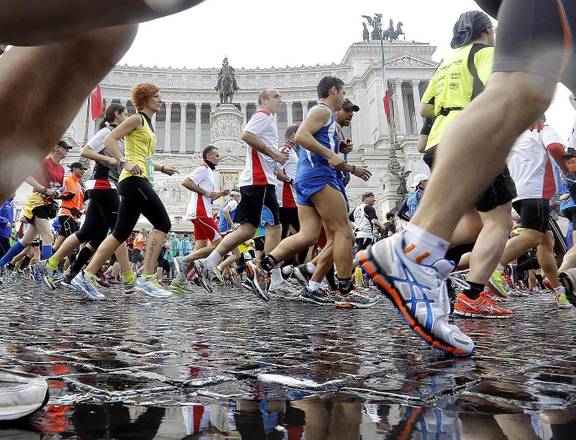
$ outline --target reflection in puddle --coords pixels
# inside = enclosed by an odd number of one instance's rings
[[[50,405],[43,411],[32,418],[27,426],[0,425],[0,439],[57,438],[80,438],[86,440],[109,439],[190,439],[306,440],[447,439],[474,439],[571,440],[576,438],[576,408],[536,412],[500,409],[500,413],[489,413],[496,408],[474,406],[472,400],[466,407],[466,412],[429,407],[415,407],[377,402],[367,403],[347,395],[337,395],[330,398],[311,398],[293,401],[275,400],[227,400],[198,403],[168,408],[125,405],[121,403],[60,405]]]

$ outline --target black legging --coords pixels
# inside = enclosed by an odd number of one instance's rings
[[[115,189],[99,189],[95,190],[88,190],[87,195],[89,203],[84,223],[81,228],[75,235],[81,243],[90,242],[90,246],[96,250],[106,237],[109,230],[113,229],[116,223],[118,215],[119,199],[118,191]]]
[[[132,176],[122,180],[119,184],[119,191],[122,198],[120,203],[118,217],[112,235],[121,243],[127,240],[135,227],[140,216],[143,215],[152,225],[154,229],[165,233],[169,233],[171,228],[171,222],[166,210],[161,200],[150,184],[145,178],[137,176]]]

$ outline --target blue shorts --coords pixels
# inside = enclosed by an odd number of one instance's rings
[[[325,186],[329,185],[337,191],[342,192],[342,187],[337,178],[329,176],[317,176],[299,180],[294,183],[294,187],[297,195],[297,204],[303,206],[314,206],[310,199],[313,195],[322,190]]]

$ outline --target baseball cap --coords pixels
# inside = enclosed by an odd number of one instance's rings
[[[429,178],[426,174],[422,173],[419,173],[414,176],[412,184],[410,187],[413,188],[417,187],[420,183],[424,182],[429,180]]]
[[[70,150],[73,148],[71,145],[69,145],[66,141],[62,140],[60,141],[59,141],[57,145],[60,147]]]
[[[73,163],[69,165],[69,167],[71,170],[77,168],[85,170],[88,170],[88,168],[84,166],[81,162],[73,162]]]
[[[357,112],[360,110],[359,106],[358,106],[351,101],[351,100],[347,98],[343,102],[341,108],[345,110],[352,110],[353,112]]]
[[[566,153],[562,155],[562,159],[566,160],[571,158],[576,157],[576,149],[574,148],[568,147]]]
[[[374,193],[370,191],[371,192],[366,192],[362,194],[362,199],[364,199],[370,197],[375,197]]]
[[[236,191],[231,191],[230,194],[232,196],[239,196],[241,195],[240,192]]]

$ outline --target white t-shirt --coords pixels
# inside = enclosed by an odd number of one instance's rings
[[[276,187],[277,198],[280,207],[287,208],[297,208],[296,199],[296,193],[293,184],[289,184],[285,182],[279,181]],[[280,151],[288,153],[289,157],[287,163],[282,166],[282,169],[290,179],[294,180],[296,176],[297,167],[299,159],[298,154],[295,150],[293,145],[286,143],[280,147]]]
[[[110,180],[109,184],[112,189],[116,187],[114,183],[118,181],[122,166],[121,164],[115,165],[110,165],[96,162],[93,174],[93,179],[88,180],[85,186],[87,190],[92,189],[105,189],[101,181],[98,185],[94,179],[101,179],[106,178]],[[87,143],[94,152],[110,157],[113,157],[106,149],[104,142],[105,138],[111,133],[114,128],[113,126],[106,126],[98,131]],[[118,140],[118,145],[121,152],[124,156],[125,147],[125,143],[123,139]]]
[[[275,172],[277,164],[272,158],[259,152],[248,145],[245,167],[239,178],[239,187],[251,185],[261,186],[268,185],[276,185],[277,183]],[[259,109],[252,117],[244,129],[244,130],[255,135],[268,147],[278,151],[278,130],[276,121],[273,114],[268,109]]]
[[[192,192],[191,198],[187,209],[185,219],[188,220],[193,220],[199,218],[208,218],[212,217],[212,200],[205,196],[201,196],[196,192]],[[213,171],[205,162],[186,177],[191,180],[202,189],[209,192],[213,192],[215,189],[215,180]]]
[[[515,200],[532,199],[543,199],[550,200],[556,192],[556,180],[549,150],[554,144],[563,146],[563,142],[559,135],[548,125],[523,132],[518,138],[512,148],[507,159],[507,164],[511,175],[516,185],[517,195]]]

